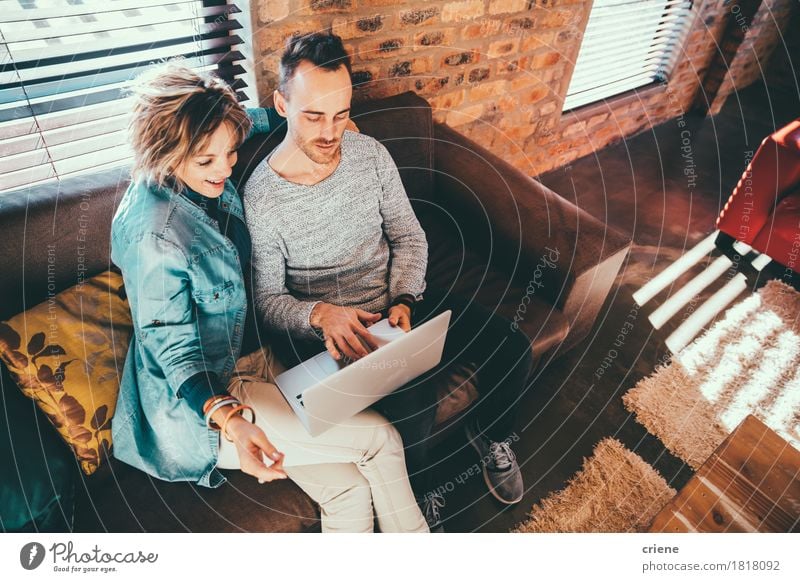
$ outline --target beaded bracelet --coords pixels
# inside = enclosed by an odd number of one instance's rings
[[[212,416],[216,411],[225,406],[232,405],[235,407],[241,405],[240,401],[233,397],[230,397],[226,399],[218,401],[215,405],[210,408],[205,417],[207,427],[213,430],[221,431],[221,426],[212,420]]]
[[[248,405],[244,404],[240,404],[236,406],[230,411],[228,413],[222,424],[221,432],[224,436],[229,442],[234,442],[228,435],[226,431],[228,423],[233,416],[238,412],[241,417],[244,410],[249,410],[252,416],[251,417],[250,422],[254,424],[255,422],[255,413],[252,407]]]

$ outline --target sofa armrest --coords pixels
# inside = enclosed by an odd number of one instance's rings
[[[630,239],[606,225],[482,147],[445,125],[436,124],[434,128],[435,150],[435,205],[453,216],[468,235],[465,240],[473,249],[488,255],[489,261],[506,271],[530,293],[534,293],[562,311],[568,319],[570,330],[560,349],[568,349],[584,338],[591,328],[630,248]]]

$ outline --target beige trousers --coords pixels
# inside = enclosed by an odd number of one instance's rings
[[[323,532],[372,532],[376,516],[381,532],[428,532],[428,527],[417,505],[407,477],[402,442],[398,433],[387,420],[372,410],[367,410],[316,437],[311,437],[296,416],[274,383],[274,376],[284,369],[267,348],[239,358],[228,391],[242,402],[254,407],[258,425],[277,449],[285,455],[284,467],[289,477],[320,505]],[[240,465],[235,446],[221,437],[218,467],[222,469],[239,469]]]

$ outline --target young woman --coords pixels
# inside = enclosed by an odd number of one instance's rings
[[[323,531],[373,531],[373,506],[381,531],[428,531],[408,483],[401,440],[391,425],[375,412],[367,411],[314,439],[309,436],[274,385],[266,381],[266,365],[261,351],[239,358],[247,313],[243,269],[249,262],[251,247],[240,198],[228,178],[237,159],[236,150],[251,132],[268,130],[279,119],[273,110],[243,110],[230,87],[211,75],[197,73],[176,63],[156,66],[135,86],[131,133],[134,161],[131,183],[117,211],[112,226],[112,261],[121,268],[136,330],[126,359],[112,431],[115,457],[156,477],[170,481],[191,481],[214,488],[225,481],[218,469],[240,469],[262,483],[290,477],[321,505]]]

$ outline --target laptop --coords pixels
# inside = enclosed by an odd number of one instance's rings
[[[342,423],[400,387],[436,366],[441,360],[451,315],[449,310],[406,333],[398,327],[392,327],[385,318],[368,328],[380,347],[357,361],[337,361],[325,351],[276,376],[276,384],[311,436],[318,436],[330,428]]]

